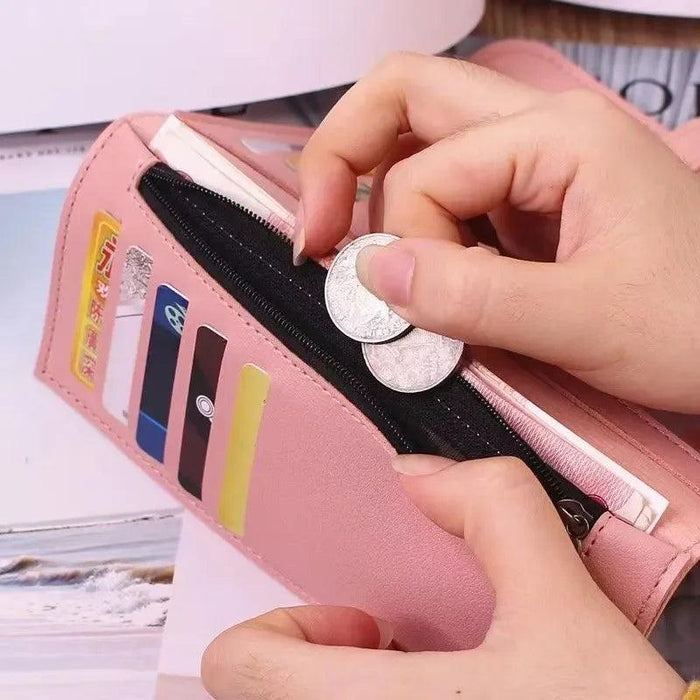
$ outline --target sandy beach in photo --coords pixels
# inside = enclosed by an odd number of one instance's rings
[[[89,698],[93,700],[141,700],[153,696],[163,627],[168,611],[181,516],[179,511],[163,511],[67,521],[36,523],[0,527],[0,676],[0,696],[4,700]]]

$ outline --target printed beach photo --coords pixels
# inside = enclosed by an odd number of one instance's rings
[[[163,627],[168,611],[181,518],[180,510],[162,511],[77,520],[26,524],[0,528],[0,695],[5,700],[24,698],[143,699],[153,697]]]

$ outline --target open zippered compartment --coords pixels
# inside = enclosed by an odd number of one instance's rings
[[[288,238],[233,202],[190,181],[161,163],[150,168],[141,178],[139,192],[163,224],[199,265],[281,342],[328,381],[370,419],[399,453],[421,452],[463,460],[504,455],[517,457],[529,466],[556,505],[572,537],[582,541],[606,509],[545,463],[465,377],[457,373],[434,389],[417,394],[401,394],[383,386],[369,372],[362,357],[360,344],[346,337],[333,324],[325,309],[323,290],[327,270],[313,260],[298,268],[292,266],[291,243]]]

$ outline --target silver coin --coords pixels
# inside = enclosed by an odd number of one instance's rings
[[[389,388],[402,393],[414,393],[428,390],[438,385],[452,374],[459,364],[464,348],[463,342],[443,336],[415,327],[408,334],[391,342],[383,344],[363,344],[362,348],[365,361],[369,369],[376,379]]]
[[[398,315],[384,302],[369,292],[361,283],[356,274],[356,258],[361,249],[369,245],[387,245],[399,238],[389,233],[373,233],[358,238],[344,247],[337,255],[328,271],[325,284],[325,301],[328,312],[334,324],[347,336],[360,342],[377,343],[389,341],[399,336],[409,328],[410,324]]]

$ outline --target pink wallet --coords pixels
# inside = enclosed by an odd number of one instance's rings
[[[415,395],[398,394],[379,384],[364,367],[359,345],[332,326],[322,299],[328,259],[294,268],[284,221],[270,223],[165,165],[148,145],[167,115],[136,114],[113,123],[92,147],[69,192],[60,222],[45,333],[37,368],[38,376],[225,539],[308,601],[356,606],[394,623],[398,643],[408,649],[451,649],[478,646],[488,629],[494,605],[494,593],[480,566],[461,540],[446,534],[421,515],[404,494],[388,462],[396,452],[431,452],[464,459],[510,453],[526,461],[552,498],[596,582],[642,632],[648,633],[679,583],[700,557],[700,459],[697,423],[684,418],[685,441],[648,412],[595,391],[554,368],[494,350],[466,359],[459,372],[435,389]],[[295,212],[298,196],[295,162],[309,130],[191,114],[179,117],[287,211]],[[583,86],[600,91],[644,122],[695,168],[700,168],[700,125],[693,123],[669,134],[546,46],[510,40],[483,48],[472,60],[551,91]],[[352,234],[366,232],[366,181],[359,188]],[[669,502],[664,513],[646,510],[637,480]],[[615,464],[634,477],[621,480]]]

